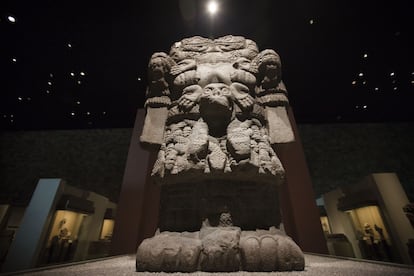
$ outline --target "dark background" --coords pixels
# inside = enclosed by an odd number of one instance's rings
[[[39,177],[58,177],[66,179],[68,184],[101,193],[116,202],[121,183],[136,110],[143,107],[146,84],[147,64],[152,53],[159,51],[167,52],[174,42],[193,35],[220,37],[228,34],[241,35],[256,41],[260,49],[274,48],[282,57],[283,77],[301,134],[316,194],[320,194],[338,186],[353,184],[369,173],[378,172],[397,172],[409,196],[413,200],[414,112],[414,19],[411,1],[334,1],[326,0],[254,1],[226,0],[218,1],[221,11],[212,19],[205,10],[207,1],[178,0],[158,1],[44,1],[2,1],[0,3],[0,130],[0,183],[3,197],[29,198]],[[15,22],[9,21],[9,16],[15,17]]]
[[[411,1],[332,1],[328,0],[254,1],[228,0],[217,1],[221,8],[212,19],[206,12],[206,1],[189,0],[147,1],[33,1],[4,1],[0,1],[0,127],[9,130],[23,130],[132,127],[136,109],[143,106],[146,83],[146,69],[149,58],[154,51],[168,52],[171,45],[183,38],[196,35],[217,37],[228,34],[241,35],[256,41],[260,49],[273,48],[281,55],[283,66],[283,77],[290,94],[290,99],[298,123],[366,122],[392,122],[413,121],[414,67],[413,41],[414,33]],[[8,15],[15,18],[15,23],[8,21]]]

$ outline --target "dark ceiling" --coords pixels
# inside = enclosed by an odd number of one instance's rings
[[[281,55],[283,67],[283,76],[298,123],[362,122],[391,122],[414,121],[414,42],[414,18],[409,1],[331,1],[327,0],[253,1],[227,0],[218,1],[220,9],[213,19],[206,12],[206,1],[177,0],[159,1],[2,1],[0,3],[0,92],[0,128],[11,130],[132,127],[137,108],[143,107],[148,59],[156,51],[168,52],[171,45],[183,38],[196,35],[217,37],[229,34],[245,36],[256,41],[260,49],[273,48]]]

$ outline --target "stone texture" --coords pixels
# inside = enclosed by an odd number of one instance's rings
[[[195,238],[187,237],[178,233],[171,233],[165,232],[143,241],[139,247],[137,254],[137,258],[136,267],[137,271],[162,271],[169,272],[180,271],[185,272],[196,271],[198,267],[198,261],[202,245],[201,241]]]
[[[137,271],[192,272],[196,271],[223,272],[240,271],[280,271],[303,270],[305,265],[303,255],[298,246],[287,236],[272,226],[269,230],[243,231],[237,226],[213,227],[205,224],[198,232],[162,232],[149,239],[144,240],[138,248],[136,266]]]
[[[179,41],[172,46],[169,54],[159,52],[152,55],[149,64],[149,81],[146,104],[147,112],[141,143],[160,149],[152,171],[153,178],[161,187],[161,201],[159,223],[160,234],[143,242],[137,250],[137,271],[193,271],[197,268],[203,271],[236,271],[242,269],[254,271],[303,270],[304,264],[303,254],[293,241],[275,229],[281,222],[278,204],[278,185],[284,181],[284,169],[273,148],[275,144],[292,142],[295,138],[285,109],[288,104],[286,88],[281,79],[281,64],[279,55],[274,50],[264,50],[260,52],[255,42],[240,36],[228,36],[212,39],[197,36]],[[199,237],[185,237],[179,234],[186,231],[199,232]]]

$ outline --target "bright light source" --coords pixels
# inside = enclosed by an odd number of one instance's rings
[[[77,82],[80,86],[81,83],[82,82],[78,80]]]
[[[51,72],[49,75],[52,79],[54,76]]]
[[[75,116],[75,113],[73,112],[70,113],[71,116]]]
[[[367,105],[364,105],[363,108],[366,109],[367,107]]]
[[[21,101],[22,101],[22,97],[18,97],[18,100]]]
[[[141,78],[139,77],[136,79],[139,81],[141,81]]]
[[[395,74],[396,73],[392,72],[391,71],[390,76],[394,76]]]
[[[354,81],[356,80],[352,81],[352,85],[356,85],[356,81]]]
[[[46,90],[46,93],[49,94],[51,92],[48,90]]]
[[[208,12],[212,15],[214,15],[218,10],[218,6],[217,2],[213,1],[210,1],[207,6]]]
[[[70,74],[72,77],[76,75],[74,74],[76,73],[72,72]]]
[[[53,83],[49,81],[47,82],[49,86],[53,85],[51,84]]]
[[[360,74],[359,72],[359,76],[362,77],[363,75],[362,71]]]
[[[80,105],[82,103],[79,101],[77,101],[76,104]]]
[[[69,43],[67,44],[68,48],[71,48],[73,46]]]
[[[377,87],[375,87],[375,91],[379,91],[379,88]]]
[[[84,72],[80,72],[81,77],[82,76],[85,76],[85,73]]]
[[[12,60],[15,64],[17,61],[17,59],[16,58],[12,58]]]
[[[368,54],[364,54],[363,57],[366,58],[368,57]]]
[[[314,20],[312,18],[309,22],[309,24],[312,24],[310,25],[314,24]]]
[[[15,17],[14,17],[10,15],[7,17],[7,18],[9,22],[13,23],[17,22],[16,21]]]
[[[395,91],[399,88],[396,87],[394,87],[393,90]]]
[[[86,115],[90,115],[91,113],[90,112],[86,112]]]

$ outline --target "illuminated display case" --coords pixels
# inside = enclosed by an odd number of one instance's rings
[[[53,219],[50,233],[47,240],[46,252],[47,256],[47,263],[61,262],[68,261],[72,259],[76,250],[77,243],[81,228],[84,218],[88,215],[68,210],[57,210]]]
[[[396,174],[394,173],[375,173],[367,176],[358,183],[335,189],[323,195],[323,199],[329,220],[332,233],[344,235],[350,242],[357,258],[361,258],[368,259],[409,264],[413,264],[412,255],[410,249],[410,241],[414,236],[414,230],[403,209],[409,202],[406,194]]]
[[[346,211],[352,222],[363,258],[386,261],[392,261],[393,259],[391,251],[391,241],[379,208],[375,204]]]

